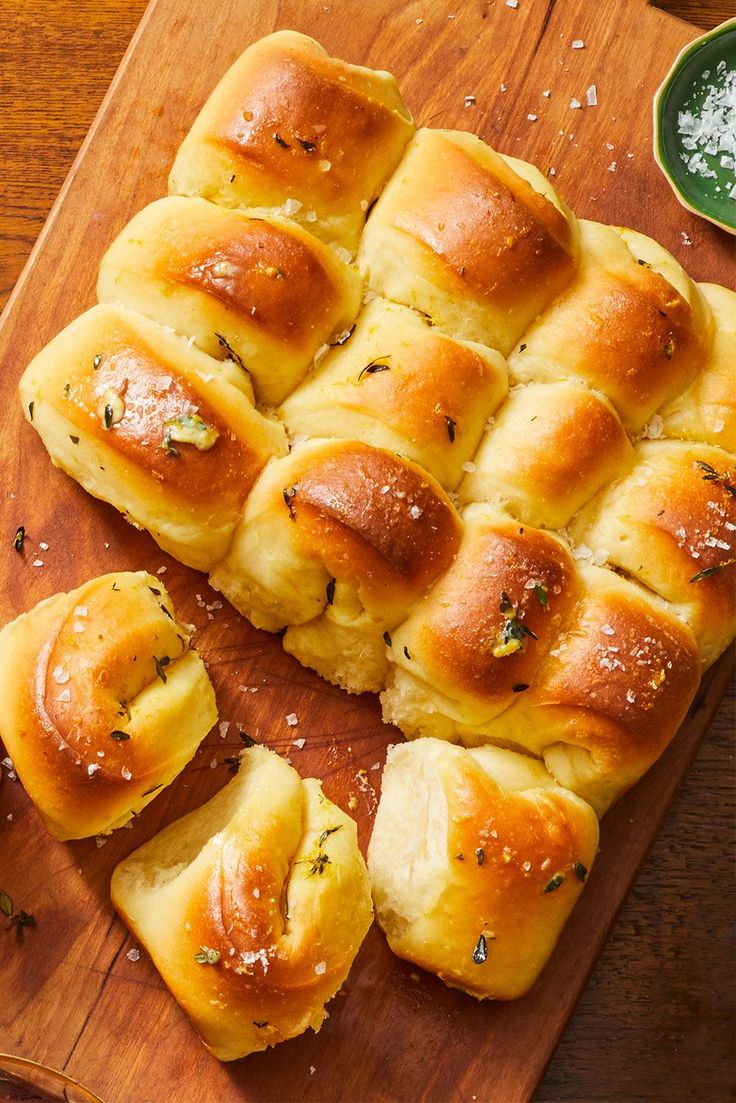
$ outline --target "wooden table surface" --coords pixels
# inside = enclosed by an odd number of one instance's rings
[[[701,1099],[714,1103],[733,1098],[733,955],[729,938],[734,909],[734,726],[736,698],[732,689],[722,707],[611,936],[538,1093],[539,1101],[645,1101],[659,1103]],[[146,0],[0,0],[0,308],[10,293],[144,9]],[[727,0],[659,0],[658,5],[705,28],[736,14],[736,4]]]

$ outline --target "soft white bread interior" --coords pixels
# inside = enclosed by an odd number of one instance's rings
[[[133,523],[148,529],[161,547],[188,565],[205,571],[224,556],[248,493],[269,457],[287,452],[286,436],[281,425],[255,409],[249,376],[235,363],[217,361],[134,311],[111,305],[99,305],[84,313],[63,330],[34,358],[21,379],[19,392],[24,412],[42,439],[54,463],[76,479],[90,493],[114,505]]]
[[[425,317],[408,308],[378,298],[365,305],[353,332],[325,356],[313,374],[290,395],[278,411],[292,436],[356,438],[397,452],[420,464],[446,488],[454,490],[479,443],[488,419],[507,394],[507,370],[501,355],[477,343],[454,341],[428,325]]]
[[[323,240],[354,253],[367,212],[399,160],[414,128],[393,75],[334,60],[314,39],[292,31],[280,31],[258,40],[234,63],[211,94],[178,152],[169,179],[170,194],[198,195],[229,207],[248,207],[291,216]]]
[[[598,821],[591,807],[555,782],[539,761],[492,746],[467,750],[432,739],[421,739],[389,750],[368,858],[377,918],[393,952],[440,976],[443,981],[478,998],[513,999],[531,988],[553,949],[594,862],[598,841]]]
[[[477,137],[464,132],[421,129],[411,141],[400,164],[371,213],[361,243],[359,259],[370,288],[389,299],[415,307],[429,315],[437,325],[455,337],[481,342],[507,354],[532,320],[566,287],[575,272],[578,247],[576,222],[550,184],[534,166],[498,154]]]
[[[325,797],[317,779],[302,779],[281,757],[257,745],[242,752],[239,773],[208,803],[169,826],[116,867],[110,892],[117,911],[149,952],[158,971],[215,1056],[223,1061],[233,1060],[321,1026],[326,1014],[324,1007],[342,985],[373,918],[367,872],[358,847],[355,822]]]
[[[413,463],[382,449],[358,441],[316,440],[301,445],[266,468],[252,492],[227,557],[211,574],[210,581],[255,625],[275,632],[288,625],[284,646],[302,662],[353,693],[381,689],[387,668],[386,635],[406,616],[410,608],[449,567],[460,541],[462,524],[447,494],[433,478]]]
[[[512,382],[578,380],[608,396],[628,430],[639,431],[660,406],[684,390],[706,363],[712,337],[712,318],[706,300],[673,257],[646,237],[581,219],[580,271],[562,294],[525,332],[509,359]]]
[[[357,270],[338,259],[334,252],[298,225],[283,218],[259,218],[242,211],[227,209],[197,198],[171,197],[157,200],[138,213],[111,244],[101,261],[97,290],[100,302],[115,302],[134,309],[190,338],[210,356],[234,359],[250,373],[258,400],[267,404],[278,404],[303,379],[318,349],[352,324],[360,306],[361,279]]]
[[[202,660],[190,647],[186,630],[177,623],[168,593],[159,579],[143,572],[108,574],[92,580],[75,591],[54,595],[0,631],[0,734],[20,779],[51,833],[61,840],[109,833],[137,814],[182,770],[217,719],[215,696]]]

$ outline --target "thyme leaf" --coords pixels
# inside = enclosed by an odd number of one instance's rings
[[[200,964],[215,965],[220,959],[220,952],[209,947],[205,946],[201,946],[199,951],[194,956],[194,961]]]
[[[586,866],[577,860],[573,865],[573,872],[578,879],[582,882],[585,882],[588,874],[588,870]]]
[[[318,847],[321,849],[324,843],[328,837],[341,829],[342,825],[337,825],[337,826],[330,828],[324,830],[320,835],[318,839]]]
[[[333,605],[334,601],[336,583],[336,579],[332,578],[327,584],[326,589],[326,597],[328,605]]]
[[[552,877],[543,890],[544,894],[547,894],[557,890],[563,883],[565,878],[563,873],[558,872]]]
[[[390,360],[390,355],[377,357],[362,368],[358,376],[359,382],[365,374],[371,375],[377,373],[390,370],[390,365],[384,361]]]
[[[19,526],[16,531],[13,541],[14,550],[20,554],[22,553],[25,541],[26,531],[24,526]]]
[[[452,418],[445,414],[445,419],[448,436],[450,443],[454,443],[456,435],[457,422]]]
[[[129,733],[121,730],[114,730],[110,732],[110,738],[116,741],[120,742],[129,740],[131,738]]]
[[[290,518],[294,523],[296,520],[293,504],[293,501],[298,491],[298,485],[293,485],[282,490],[283,499],[288,509]]]
[[[165,655],[159,659],[158,657],[154,656],[154,662],[156,670],[156,673],[163,683],[166,684],[167,678],[164,669],[171,661],[170,657]]]
[[[225,353],[225,359],[233,362],[248,374],[250,374],[248,369],[239,355],[234,350],[225,337],[218,333],[214,333],[221,348]]]
[[[487,959],[487,943],[486,936],[482,933],[481,933],[472,955],[473,962],[477,965],[481,965],[485,963]]]

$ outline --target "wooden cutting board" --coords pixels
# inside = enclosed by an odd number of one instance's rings
[[[410,3],[220,2],[214,11],[192,0],[158,0],[151,5],[4,316],[0,341],[4,406],[2,533],[24,524],[30,533],[23,561],[5,545],[0,618],[3,622],[47,595],[109,569],[160,568],[182,617],[198,625],[196,642],[208,660],[228,735],[213,734],[183,776],[134,823],[98,849],[94,841],[57,845],[48,838],[19,786],[5,778],[0,789],[0,886],[39,921],[21,948],[10,937],[0,941],[2,1047],[68,1069],[112,1103],[180,1103],[234,1100],[522,1100],[531,1095],[595,960],[596,955],[731,676],[725,658],[716,668],[694,713],[657,767],[605,818],[598,864],[557,952],[533,993],[511,1005],[479,1005],[389,955],[378,930],[371,932],[323,1030],[227,1068],[210,1059],[146,958],[127,959],[133,943],[111,911],[106,889],[115,863],[166,823],[210,797],[229,777],[223,759],[238,749],[238,726],[289,756],[302,774],[323,776],[328,794],[344,806],[355,793],[363,844],[369,836],[385,745],[397,735],[383,726],[375,699],[346,697],[282,654],[278,641],[254,630],[216,599],[203,578],[164,557],[150,541],[51,467],[39,440],[21,419],[13,391],[29,356],[92,301],[97,262],[107,242],[138,208],[162,193],[174,150],[215,81],[242,49],[262,34],[286,25],[312,34],[337,56],[394,71],[418,123],[473,130],[502,150],[556,169],[559,188],[578,214],[652,232],[697,278],[729,282],[732,242],[716,230],[697,222],[698,252],[691,255],[680,234],[693,231],[693,220],[678,207],[651,161],[649,107],[654,88],[691,30],[637,0],[589,4],[582,0],[523,0],[512,10],[502,0]],[[573,111],[570,97],[583,101],[589,84],[597,84],[599,107]],[[291,711],[300,717],[296,732],[284,720]],[[583,39],[585,50],[571,50],[572,39]]]

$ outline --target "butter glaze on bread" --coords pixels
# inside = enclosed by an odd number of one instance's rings
[[[100,302],[115,302],[130,307],[196,341],[198,346],[215,358],[237,357],[251,375],[258,400],[276,405],[306,374],[317,349],[350,326],[360,306],[361,280],[357,271],[336,258],[335,253],[297,225],[285,219],[254,217],[242,211],[228,210],[201,199],[174,197],[157,200],[138,213],[111,244],[101,262],[97,291]]]
[[[355,252],[367,211],[398,162],[405,145],[414,130],[411,117],[403,103],[394,78],[388,73],[354,66],[330,57],[315,40],[291,31],[281,31],[257,41],[234,63],[210,96],[178,152],[169,180],[170,194],[198,195],[222,204],[288,213],[321,239]]]
[[[387,298],[420,309],[454,337],[482,342],[507,354],[527,326],[572,278],[576,267],[577,233],[574,219],[544,177],[532,166],[499,155],[475,136],[460,131],[418,130],[399,166],[371,214],[361,244],[359,261],[371,288]]]
[[[0,734],[17,773],[48,829],[57,839],[74,839],[111,832],[137,814],[182,770],[217,719],[214,694],[201,658],[190,647],[186,630],[176,622],[169,596],[159,579],[143,572],[104,575],[71,592],[53,595],[0,631]]]
[[[378,920],[393,951],[479,999],[513,999],[530,989],[551,953],[595,860],[599,827],[593,810],[570,792],[558,786],[539,761],[497,748],[461,749],[431,738],[389,748],[369,854],[369,865]]]
[[[341,987],[372,920],[372,910],[367,872],[358,847],[355,822],[325,797],[317,779],[302,779],[282,758],[257,745],[242,752],[238,775],[205,805],[173,823],[118,865],[112,877],[111,895],[118,912],[150,954],[154,964],[213,1054],[223,1061],[234,1060],[300,1034],[309,1027],[318,1031],[325,1017],[324,1005]]]
[[[515,388],[501,408],[473,459],[473,468],[459,488],[460,502],[487,501],[501,506],[521,521],[548,528],[563,528],[577,511],[605,484],[628,469],[634,458],[634,452],[621,422],[608,400],[576,382],[532,384]]]
[[[580,571],[561,542],[551,535],[516,523],[481,505],[467,511],[464,542],[452,567],[392,636],[391,669],[381,698],[384,717],[410,737],[432,736],[473,745],[489,742],[519,748],[543,758],[549,770],[559,781],[591,803],[600,814],[654,762],[676,731],[698,686],[698,649],[691,633],[658,598],[607,570],[587,567]],[[531,629],[508,654],[503,648],[504,626],[510,620]]]
[[[381,689],[386,668],[384,634],[403,619],[412,605],[448,568],[460,542],[461,523],[448,497],[437,482],[416,465],[387,451],[354,441],[311,441],[266,469],[251,495],[228,556],[209,579],[255,625],[275,632],[288,625],[284,646],[307,665],[352,692]]]
[[[54,463],[80,482],[90,493],[114,505],[132,522],[149,530],[161,547],[189,566],[207,570],[224,556],[250,489],[269,457],[287,452],[283,428],[254,409],[251,384],[246,373],[234,363],[216,361],[135,312],[114,306],[98,305],[76,319],[35,357],[19,383],[23,410],[41,436]]]
[[[639,430],[661,405],[685,389],[705,363],[711,338],[712,321],[709,309],[696,285],[688,278],[674,259],[658,246],[655,253],[641,234],[629,239],[639,254],[652,253],[652,262],[631,252],[622,234],[614,228],[585,220],[580,222],[581,238],[580,267],[578,275],[556,302],[529,327],[509,359],[512,382],[553,381],[575,378],[608,396],[628,430]]]
[[[425,318],[408,308],[378,298],[363,308],[353,333],[322,360],[313,374],[289,396],[278,412],[292,435],[353,438],[397,451],[420,464],[449,490],[455,488],[480,441],[487,419],[505,398],[507,390],[507,370],[502,356],[477,343],[454,341],[428,325]]]
[[[574,520],[570,532],[587,549],[605,551],[608,563],[633,576],[669,602],[695,634],[705,670],[719,656],[736,632],[736,460],[730,454],[707,445],[654,439],[637,444],[637,462],[627,476],[605,488]]]

